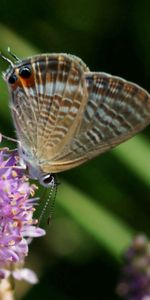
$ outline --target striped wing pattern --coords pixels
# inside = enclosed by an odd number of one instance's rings
[[[48,60],[47,65],[47,71],[41,71],[41,64],[39,64],[39,70],[37,73],[35,68],[36,79],[37,89],[41,86],[41,90],[37,92],[37,102],[39,106],[37,114],[37,142],[38,158],[42,160],[44,158],[46,160],[52,159],[56,153],[61,152],[61,150],[70,138],[74,133],[76,127],[76,123],[80,121],[84,111],[86,103],[86,88],[83,73],[81,68],[78,63],[74,62],[75,61],[60,56],[58,60],[56,57],[56,60],[52,59]],[[41,82],[39,85],[39,79],[37,78],[40,74],[41,78]],[[39,94],[43,97],[40,102]],[[37,67],[37,61],[34,67]]]
[[[86,85],[87,83],[88,97],[87,104],[83,114],[82,121],[76,133],[72,138],[69,143],[64,146],[64,151],[55,158],[54,167],[55,168],[60,171],[74,167],[118,145],[133,136],[147,125],[150,123],[150,97],[148,93],[137,85],[126,81],[124,79],[104,73],[95,73],[89,72],[85,74]],[[51,167],[53,170],[53,165]]]
[[[20,68],[25,65],[31,65],[32,69],[32,76],[27,80],[19,78],[17,84],[10,88],[12,113],[16,128],[18,137],[24,149],[28,150],[32,157],[33,163],[38,164],[41,171],[46,173],[63,171],[75,167],[117,145],[131,137],[150,123],[150,96],[146,91],[137,85],[126,81],[123,79],[104,73],[91,73],[84,63],[78,58],[74,56],[65,54],[57,54],[47,55],[47,54],[30,58],[23,61],[15,66],[15,72],[19,72]]]
[[[55,153],[60,152],[65,142],[67,142],[74,133],[77,124],[81,118],[86,105],[87,93],[83,70],[89,70],[84,64],[82,65],[80,60],[75,61],[75,57],[63,55],[51,55],[50,57],[44,56],[41,58],[37,57],[25,62],[25,66],[31,64],[32,68],[32,77],[29,81],[21,79],[14,90],[11,90],[11,108],[14,121],[17,130],[17,134],[19,139],[25,148],[32,149],[33,154],[40,160],[47,160],[54,157]]]

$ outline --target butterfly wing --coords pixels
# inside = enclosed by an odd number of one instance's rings
[[[46,160],[48,159],[52,160],[56,153],[60,152],[64,145],[73,135],[77,124],[81,118],[86,104],[87,94],[86,84],[84,78],[84,71],[88,69],[84,63],[78,58],[72,55],[60,54],[53,54],[51,55],[43,55],[34,57],[21,62],[21,64],[16,66],[12,72],[17,74],[18,78],[17,82],[13,86],[9,86],[11,94],[11,109],[18,137],[22,147],[24,150],[29,152],[28,156],[38,161]],[[30,66],[31,70],[31,77],[25,79],[18,75],[19,74],[21,69]],[[8,74],[8,78],[13,75]]]
[[[91,73],[81,60],[71,55],[61,54],[56,54],[48,55],[46,54],[27,59],[14,66],[13,70],[9,71],[6,77],[7,82],[12,73],[16,75],[18,79],[13,86],[9,86],[11,94],[11,109],[18,137],[24,150],[28,152],[25,159],[43,172],[60,172],[74,167],[118,145],[134,135],[150,123],[150,96],[146,91],[137,85],[126,81],[123,79],[103,73]],[[31,77],[23,79],[20,75],[20,69],[28,64],[31,68]]]
[[[76,129],[76,131],[69,141],[65,145],[63,151],[57,155],[51,165],[47,164],[43,165],[43,169],[46,173],[51,170],[51,172],[60,172],[75,167],[92,158],[118,145],[124,141],[130,138],[143,129],[147,125],[150,123],[150,95],[143,89],[137,85],[124,80],[124,79],[104,73],[97,73],[85,72],[85,79],[88,92],[88,96],[87,103],[81,121]]]

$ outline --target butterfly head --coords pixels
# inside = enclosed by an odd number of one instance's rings
[[[19,151],[18,149],[20,160],[20,164],[28,170],[29,176],[30,178],[39,180],[40,184],[48,188],[48,187],[52,187],[54,184],[54,177],[52,173],[46,173],[42,171],[39,164],[40,164],[40,162],[36,162],[35,159],[34,155],[28,151],[23,149],[22,147],[19,147]]]

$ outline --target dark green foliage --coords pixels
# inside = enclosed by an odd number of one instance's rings
[[[40,285],[28,291],[24,299],[41,299],[41,297],[54,300],[99,299],[118,299],[114,292],[118,277],[122,252],[129,244],[135,232],[144,232],[150,236],[150,127],[130,141],[114,150],[99,157],[83,166],[59,175],[58,177],[61,184],[58,188],[55,211],[53,219],[52,226],[48,226],[46,239],[41,238],[41,242],[35,241],[31,247],[31,251],[28,260],[33,269],[37,269],[41,280]],[[139,1],[97,0],[91,1],[87,0],[75,1],[64,0],[52,1],[45,0],[41,1],[7,1],[1,0],[0,9],[0,50],[5,52],[8,46],[21,58],[37,53],[50,52],[65,52],[74,54],[82,58],[91,70],[108,72],[135,82],[149,90],[150,74],[150,21],[149,17],[150,5],[148,0]],[[8,105],[8,92],[1,78],[0,83],[0,131],[9,136],[16,137],[13,127]],[[0,65],[3,72],[8,65],[1,60]],[[22,299],[21,292],[17,297]]]

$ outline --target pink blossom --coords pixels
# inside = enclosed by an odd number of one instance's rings
[[[37,237],[45,235],[45,231],[37,226],[37,220],[33,219],[33,213],[35,209],[34,207],[37,202],[37,198],[31,198],[34,194],[37,187],[34,185],[30,185],[28,181],[28,177],[24,175],[24,171],[19,164],[18,156],[16,151],[11,152],[6,148],[0,150],[0,279],[8,277],[11,273],[15,278],[20,279],[24,279],[28,280],[32,283],[37,282],[36,275],[30,270],[22,268],[25,258],[28,254],[29,248],[28,249],[29,240],[34,237]],[[30,273],[30,276],[26,275]]]

